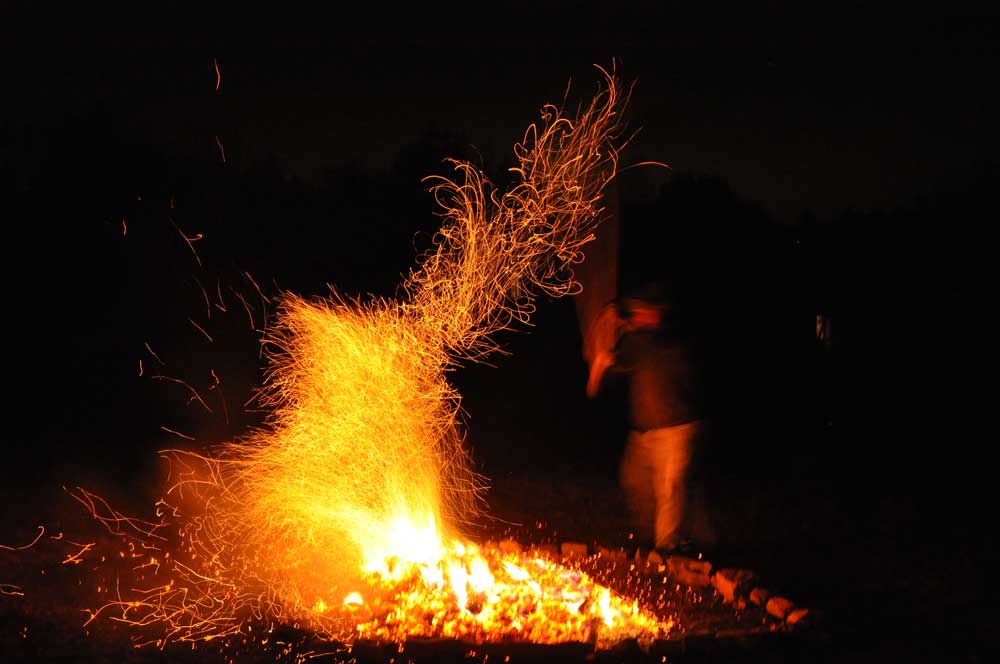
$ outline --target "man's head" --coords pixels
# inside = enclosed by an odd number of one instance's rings
[[[666,286],[660,282],[650,282],[630,291],[619,300],[619,310],[628,327],[632,329],[657,329],[663,326],[666,318],[672,307],[672,299]]]

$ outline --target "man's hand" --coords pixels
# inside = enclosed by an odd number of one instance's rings
[[[586,391],[588,397],[593,398],[597,395],[604,375],[607,369],[614,364],[614,353],[604,350],[598,350],[591,364]]]

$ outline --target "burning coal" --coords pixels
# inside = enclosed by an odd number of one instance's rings
[[[152,522],[124,516],[86,489],[72,495],[128,546],[133,578],[119,585],[116,598],[91,612],[90,620],[106,615],[136,627],[136,643],[200,642],[245,634],[251,623],[299,622],[328,639],[348,642],[358,637],[397,641],[414,636],[464,637],[482,641],[508,639],[547,643],[574,640],[606,645],[627,637],[652,640],[671,628],[578,571],[541,559],[480,549],[462,536],[463,526],[477,518],[485,482],[472,471],[463,441],[459,396],[446,378],[463,361],[476,361],[497,350],[492,338],[497,332],[529,321],[537,295],[563,296],[579,288],[572,275],[600,220],[602,190],[615,175],[622,142],[620,120],[626,100],[612,74],[605,75],[593,100],[570,118],[554,105],[543,106],[540,125],[531,125],[515,149],[517,183],[499,192],[473,164],[453,160],[455,179],[435,178],[432,188],[444,220],[431,248],[404,281],[399,300],[352,301],[332,290],[328,297],[309,300],[285,293],[264,340],[268,363],[262,402],[270,416],[262,427],[233,442],[203,454],[168,449],[171,478]]]

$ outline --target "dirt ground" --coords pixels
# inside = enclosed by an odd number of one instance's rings
[[[665,661],[809,661],[863,664],[888,661],[925,662],[985,662],[998,612],[986,599],[984,561],[991,552],[993,536],[971,529],[968,521],[954,521],[933,540],[921,536],[920,525],[928,520],[922,503],[896,496],[859,510],[838,496],[832,483],[805,469],[779,483],[727,477],[726,490],[731,499],[718,514],[719,543],[703,555],[717,567],[743,567],[757,572],[761,585],[815,611],[823,620],[809,632],[812,640],[749,644],[739,651],[673,650]],[[636,547],[612,473],[582,474],[506,473],[492,477],[486,497],[491,514],[478,535],[485,539],[510,536],[526,543],[574,541],[633,551]],[[130,662],[225,661],[227,656],[210,648],[183,650],[129,649],[122,634],[94,639],[81,629],[80,609],[51,599],[0,594],[0,661]],[[627,648],[599,654],[570,647],[528,648],[511,661],[653,661],[656,654]],[[406,656],[415,661],[474,661],[454,643],[416,645]],[[0,570],[11,579],[24,553],[0,551]],[[70,597],[73,569],[49,581],[53,594]],[[273,645],[249,655],[245,650],[241,661],[274,661],[282,652]],[[354,657],[388,661],[395,653],[359,650]]]
[[[800,606],[818,609],[823,618],[820,641],[805,652],[749,654],[750,661],[813,661],[863,664],[889,661],[924,662],[985,662],[1000,611],[987,599],[985,569],[993,553],[993,536],[980,525],[964,519],[934,517],[919,500],[896,496],[885,498],[871,509],[859,509],[839,498],[832,481],[801,474],[764,484],[747,479],[727,478],[728,492],[733,498],[718,514],[719,543],[704,554],[717,568],[738,567],[757,571],[762,586],[790,598]],[[607,541],[629,546],[627,522],[616,487],[606,478],[591,478],[591,484],[553,484],[545,480],[510,476],[495,483],[494,498],[497,505],[517,505],[519,496],[539,496],[509,515],[512,520],[529,520],[533,505],[547,504],[551,518],[544,527],[569,539]],[[933,538],[921,526],[931,521],[940,525]],[[717,659],[728,662],[732,653]]]

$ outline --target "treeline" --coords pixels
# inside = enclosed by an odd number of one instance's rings
[[[22,135],[19,150],[30,170],[7,158],[0,185],[6,211],[8,312],[4,338],[24,401],[43,415],[22,427],[24,437],[61,435],[69,422],[83,435],[98,437],[109,420],[141,428],[169,421],[206,439],[223,439],[240,430],[254,415],[238,416],[259,381],[258,335],[279,289],[322,296],[330,283],[343,293],[391,297],[418,254],[429,246],[439,222],[424,176],[448,173],[444,157],[462,157],[479,164],[502,186],[508,164],[475,152],[464,137],[436,130],[418,137],[381,170],[332,161],[323,178],[307,182],[287,175],[275,159],[245,164],[234,147],[224,162],[213,144],[201,155],[169,154],[125,133],[107,116],[94,116],[38,138],[37,152]],[[759,203],[737,195],[716,175],[678,172],[669,177],[654,200],[621,200],[621,288],[655,278],[673,282],[688,322],[706,344],[720,421],[733,439],[747,440],[746,451],[773,444],[795,447],[807,432],[830,426],[886,434],[912,416],[939,426],[975,398],[968,370],[980,360],[974,340],[983,336],[986,231],[994,218],[996,170],[988,165],[936,192],[887,210],[844,210],[830,219],[817,220],[806,211],[794,225],[776,222]],[[582,408],[582,365],[571,305],[554,304],[528,340],[512,336],[510,343],[537,369],[542,358],[567,375],[536,382],[547,391],[542,404],[560,412]],[[174,384],[136,380],[141,370],[185,379],[194,388],[211,392],[214,370],[225,388],[226,425],[213,428],[206,421],[220,422],[222,402],[203,409]],[[170,394],[177,412],[161,417],[148,405]],[[827,346],[817,340],[817,316],[822,316],[832,336]],[[542,423],[572,428],[573,416]],[[482,380],[503,381],[500,371]]]

